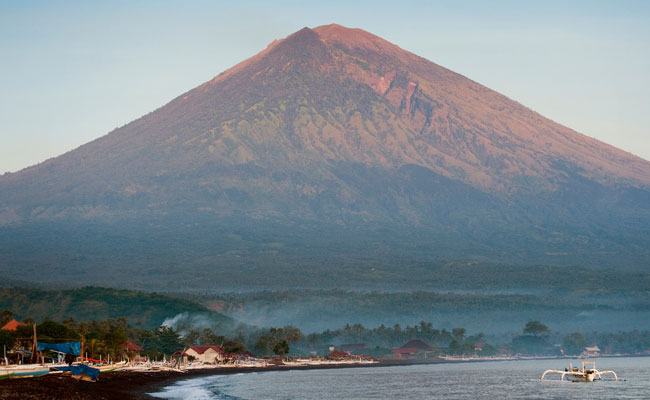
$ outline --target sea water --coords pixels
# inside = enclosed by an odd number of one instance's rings
[[[604,399],[650,399],[650,357],[622,357],[618,358],[596,358],[596,368],[600,370],[614,370],[618,375],[619,381],[602,380],[590,383],[576,383],[559,380],[559,375],[548,376],[543,382],[539,379],[546,369],[564,370],[570,362],[580,367],[580,360],[568,360],[564,359],[473,362],[466,363],[415,365],[410,366],[256,372],[231,375],[216,375],[180,381],[152,395],[159,398],[172,399],[269,399],[277,400],[304,399],[514,399],[562,399],[575,398]]]

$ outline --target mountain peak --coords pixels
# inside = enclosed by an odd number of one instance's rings
[[[320,36],[322,41],[329,44],[336,42],[341,43],[350,48],[362,47],[374,50],[392,51],[399,50],[399,47],[379,37],[359,28],[350,28],[335,24],[318,26],[312,30]]]
[[[286,37],[283,41],[294,40],[301,40],[318,39],[318,35],[315,34],[314,30],[308,27],[305,27],[293,33]]]
[[[367,42],[375,39],[380,39],[376,36],[371,34],[370,33],[359,28],[348,28],[337,24],[321,25],[313,29],[323,40],[330,41],[328,40],[339,41],[344,43]]]
[[[290,35],[286,38],[275,45],[268,54],[282,52],[292,57],[301,58],[306,58],[313,55],[314,49],[321,49],[315,51],[322,53],[325,47],[318,34],[313,30],[307,27],[306,27]]]
[[[347,162],[394,168],[414,164],[449,178],[489,191],[553,188],[566,179],[566,174],[558,165],[572,165],[585,177],[610,186],[619,183],[650,185],[650,163],[566,128],[475,82],[411,53],[362,29],[330,24],[311,29],[307,27],[271,43],[265,50],[222,73],[209,82],[187,93],[146,117],[97,141],[113,143],[126,157],[134,150],[125,142],[127,138],[140,148],[149,140],[164,144],[169,155],[173,146],[180,169],[186,167],[180,160],[188,149],[194,151],[192,165],[210,162],[240,165],[250,163],[271,167],[278,159],[307,164],[314,161]],[[64,158],[72,160],[84,151],[74,151]]]

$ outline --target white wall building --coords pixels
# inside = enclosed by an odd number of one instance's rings
[[[219,346],[192,346],[185,351],[184,356],[185,361],[188,362],[190,356],[194,358],[194,362],[200,362],[208,364],[213,364],[219,361],[223,361],[224,350]]]

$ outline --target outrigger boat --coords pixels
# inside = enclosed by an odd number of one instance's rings
[[[561,380],[564,380],[565,376],[569,376],[570,379],[575,382],[593,382],[597,376],[599,380],[602,380],[602,374],[612,374],[615,380],[619,379],[614,371],[598,371],[595,367],[595,361],[583,361],[581,369],[570,364],[569,368],[563,371],[557,370],[546,370],[540,379],[543,380],[547,374],[552,373],[561,374]]]
[[[45,367],[39,364],[32,365],[28,365],[10,366],[4,367],[0,367],[0,379],[30,378],[45,375],[49,373],[50,371],[49,367]]]
[[[112,372],[121,369],[126,368],[127,366],[126,362],[121,362],[119,363],[107,364],[103,365],[95,366],[93,367],[97,369],[101,372]]]

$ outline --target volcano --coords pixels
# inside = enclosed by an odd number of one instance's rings
[[[490,89],[360,29],[349,29],[336,24],[302,29],[145,116],[72,151],[23,170],[0,177],[0,275],[26,271],[46,279],[75,279],[100,284],[104,278],[127,282],[132,271],[144,273],[154,282],[204,282],[247,271],[256,276],[286,272],[345,271],[369,264],[398,275],[401,263],[425,264],[434,260],[475,259],[512,263],[574,265],[644,269],[650,260],[650,162],[560,125]],[[101,278],[95,271],[98,266],[111,273]]]

